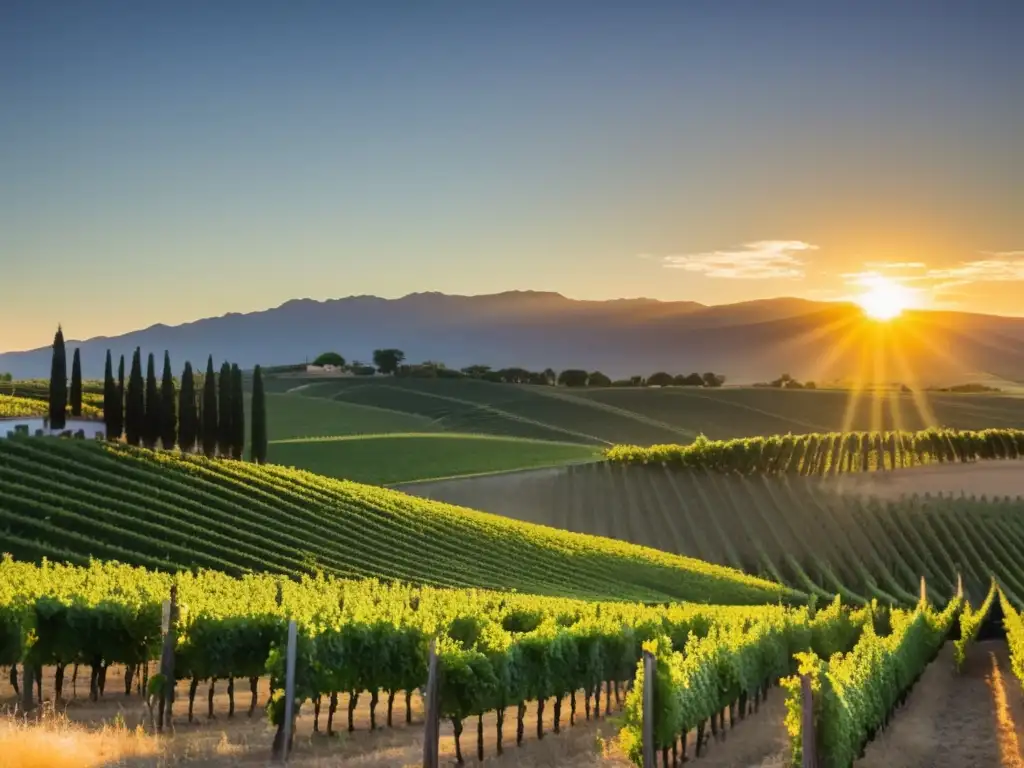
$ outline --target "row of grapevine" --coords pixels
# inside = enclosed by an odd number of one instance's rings
[[[998,597],[1004,617],[1004,624],[1010,657],[1012,672],[1024,687],[1024,617],[1008,600],[1002,589],[998,589]]]
[[[725,727],[725,711],[729,712],[731,725],[737,712],[742,720],[751,701],[757,706],[773,683],[794,671],[794,654],[810,650],[827,656],[852,649],[867,625],[888,623],[888,611],[874,602],[852,613],[844,608],[837,597],[829,607],[810,618],[806,613],[775,614],[754,618],[741,624],[720,624],[703,636],[692,634],[681,643],[679,638],[658,637],[643,644],[656,660],[656,675],[654,697],[654,747],[662,752],[663,764],[667,766],[671,750],[674,765],[681,749],[685,759],[688,733],[695,730],[696,752],[700,754],[708,723],[715,739]],[[635,681],[627,698],[621,740],[624,751],[635,764],[642,765],[645,673],[642,661],[637,665]]]
[[[35,674],[44,666],[56,666],[58,687],[68,664],[90,668],[90,696],[100,697],[109,665],[125,664],[127,693],[132,683],[132,672],[157,656],[160,644],[160,603],[174,585],[181,614],[175,651],[175,678],[189,681],[188,710],[190,719],[199,682],[227,680],[234,713],[234,678],[247,678],[254,693],[256,679],[270,671],[274,693],[268,709],[274,723],[280,725],[283,714],[283,643],[289,618],[300,625],[295,711],[307,699],[315,701],[317,728],[321,701],[329,701],[327,731],[331,731],[339,694],[349,694],[349,721],[359,695],[369,694],[372,725],[383,693],[390,725],[395,695],[404,692],[408,719],[410,694],[426,682],[428,641],[436,636],[443,673],[441,711],[460,731],[463,718],[518,704],[517,741],[521,739],[526,702],[538,701],[538,736],[542,736],[543,701],[556,696],[555,729],[560,728],[562,699],[569,697],[571,724],[576,718],[576,692],[583,690],[586,713],[599,713],[602,684],[607,708],[631,675],[644,640],[665,635],[678,642],[753,626],[804,626],[810,634],[806,610],[771,606],[733,607],[672,604],[661,606],[576,600],[474,590],[449,590],[318,576],[295,581],[279,577],[251,575],[238,580],[217,572],[163,574],[111,563],[93,563],[87,568],[45,563],[39,567],[5,558],[0,564],[0,665],[20,664]]]
[[[745,473],[822,475],[890,469],[934,463],[968,462],[980,459],[1016,459],[1024,454],[1024,430],[1008,429],[990,429],[979,431],[965,431],[934,428],[917,432],[877,432],[829,433],[743,438],[713,442],[702,435],[689,445],[613,446],[605,451],[605,460],[615,463],[665,465]]]
[[[0,440],[0,524],[4,529],[3,549],[24,560],[46,557],[86,564],[90,556],[170,571],[206,567],[235,575],[263,571],[296,575],[318,571],[351,578],[375,577],[452,587],[469,586],[596,599],[660,601],[687,599],[720,603],[758,603],[804,599],[798,592],[735,570],[622,542],[568,533],[413,497],[386,489],[330,479],[298,470],[165,452],[154,452],[92,441]]]
[[[801,675],[809,676],[814,699],[816,750],[821,768],[850,768],[879,730],[887,726],[895,708],[904,702],[909,691],[938,652],[961,608],[962,600],[955,597],[941,613],[922,602],[914,611],[895,610],[890,614],[891,632],[881,635],[871,626],[866,626],[861,638],[849,653],[834,655],[826,660],[813,652],[798,655],[799,674],[782,681],[787,693],[786,727],[789,733],[794,764],[799,764],[803,756],[802,727],[803,698]]]
[[[0,418],[38,418],[47,416],[49,412],[47,401],[40,399],[4,394],[0,394]],[[102,417],[102,408],[93,401],[84,401],[82,407],[82,417],[98,419]],[[70,416],[70,407],[68,412]]]
[[[965,601],[959,620],[960,628],[960,637],[953,642],[954,662],[958,671],[961,670],[966,657],[967,648],[975,641],[983,624],[987,618],[996,599],[997,589],[994,579],[985,599],[977,610],[974,610],[969,602]]]

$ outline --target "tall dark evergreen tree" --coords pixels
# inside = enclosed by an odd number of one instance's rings
[[[69,402],[72,417],[81,417],[82,413],[82,379],[80,353],[79,349],[76,348],[73,355],[73,360]]]
[[[231,425],[231,454],[234,459],[240,460],[244,457],[245,441],[245,405],[242,373],[238,365],[232,365],[231,372],[231,406],[232,412]]]
[[[49,392],[49,428],[63,431],[66,422],[67,388],[66,353],[62,328],[59,326],[54,338],[53,346]]]
[[[154,449],[160,437],[162,420],[160,394],[157,383],[154,357],[151,352],[148,357],[145,396],[144,422],[142,436],[145,447]]]
[[[116,440],[119,435],[115,430],[117,429],[117,409],[115,405],[117,394],[117,385],[114,379],[111,351],[107,349],[105,364],[103,410],[106,436],[108,440]]]
[[[125,395],[125,407],[124,430],[126,441],[129,445],[139,446],[142,439],[145,417],[145,386],[141,369],[141,352],[138,347],[133,354],[132,363]]]
[[[181,388],[179,394],[178,421],[178,440],[181,450],[185,452],[194,452],[199,433],[199,426],[194,383],[194,376],[191,364],[186,362],[181,381]]]
[[[221,368],[218,383],[218,420],[217,445],[220,455],[226,457],[231,455],[231,449],[233,442],[233,426],[232,422],[234,413],[232,405],[232,395],[233,387],[230,363],[224,362]]]
[[[165,351],[164,363],[160,396],[161,408],[161,424],[160,437],[162,445],[165,450],[171,450],[175,445],[177,441],[178,422],[176,410],[177,402],[177,395],[172,373],[169,352]]]
[[[262,465],[267,459],[268,437],[267,438],[265,397],[262,379],[261,367],[257,365],[254,370],[251,423],[251,460]]]
[[[216,377],[213,365],[212,356],[210,356],[205,377],[202,406],[202,441],[203,451],[206,456],[211,457],[215,455],[218,441],[218,402],[216,384]]]
[[[123,433],[125,428],[125,362],[124,355],[121,354],[118,371],[118,378],[116,404],[116,422],[115,439],[119,438]]]

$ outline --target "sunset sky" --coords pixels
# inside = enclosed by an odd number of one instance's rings
[[[223,2],[125,3],[7,0],[0,13],[0,351],[45,345],[60,321],[74,339],[272,306],[297,297],[329,298],[367,293],[393,297],[416,291],[483,293],[514,289],[554,290],[576,298],[647,297],[721,303],[784,295],[828,300],[854,296],[881,276],[903,282],[919,305],[1024,316],[1024,2],[1001,2],[578,2]]]

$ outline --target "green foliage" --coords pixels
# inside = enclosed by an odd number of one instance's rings
[[[389,349],[377,349],[373,351],[373,360],[374,364],[380,373],[387,375],[393,375],[397,373],[400,366],[406,357],[402,350],[387,348]]]
[[[200,413],[202,450],[206,457],[213,457],[217,450],[219,434],[217,383],[212,356],[209,356],[203,387],[202,409]]]
[[[960,638],[954,641],[953,645],[954,651],[954,662],[959,672],[966,658],[966,652],[969,645],[975,641],[983,623],[986,619],[995,600],[998,590],[994,578],[989,592],[977,611],[974,610],[969,602],[965,602],[963,609],[959,617],[960,629]]]
[[[163,417],[163,407],[157,381],[155,359],[151,352],[148,356],[145,390],[145,399],[142,438],[143,445],[147,448],[154,449],[160,439]]]
[[[245,406],[242,374],[240,368],[236,364],[231,366],[231,389],[230,406],[231,410],[230,429],[230,454],[233,459],[239,460],[243,457],[245,448]]]
[[[108,440],[118,440],[121,435],[121,428],[120,421],[122,410],[122,406],[118,399],[118,392],[117,385],[114,379],[111,352],[107,350],[105,363],[104,394],[103,408],[105,425],[105,432]]]
[[[267,459],[268,441],[266,414],[266,401],[261,368],[258,364],[254,370],[252,399],[251,406],[251,456],[253,461],[260,464],[266,463]]]
[[[570,387],[583,387],[587,385],[588,381],[588,374],[585,370],[577,369],[568,369],[560,372],[557,379],[557,384],[561,386]]]
[[[998,597],[1004,617],[1004,623],[1012,670],[1020,683],[1024,686],[1024,618],[1014,607],[1006,597],[1002,589],[998,589]]]
[[[180,448],[186,452],[194,451],[199,438],[199,424],[195,386],[194,373],[190,362],[186,362],[183,371],[178,401],[178,440]]]
[[[335,352],[325,352],[317,357],[313,362],[312,365],[317,366],[322,366],[331,365],[339,368],[345,366],[346,362],[344,357]]]
[[[951,601],[940,614],[923,602],[913,612],[897,611],[892,612],[892,633],[879,637],[870,623],[866,624],[860,639],[849,653],[836,653],[826,662],[812,652],[797,656],[800,664],[798,673],[811,675],[814,694],[818,758],[823,768],[846,768],[854,763],[863,746],[886,721],[899,700],[934,658],[961,607],[959,598]],[[787,712],[786,723],[790,736],[793,759],[797,765],[804,751],[801,736],[801,687],[799,675],[782,681],[787,693]]]
[[[82,377],[80,351],[77,347],[73,355],[72,372],[68,406],[72,416],[77,418],[82,416],[82,404],[83,400]]]
[[[221,366],[217,382],[218,391],[217,408],[217,450],[220,456],[226,457],[231,455],[235,435],[233,421],[235,414],[235,409],[233,405],[234,384],[231,366],[228,362],[224,362]]]
[[[51,429],[63,429],[65,425],[67,401],[67,377],[65,344],[62,328],[59,326],[54,338],[52,356],[50,381],[49,386],[49,425]]]
[[[758,437],[713,441],[701,435],[688,445],[673,444],[645,446],[617,445],[605,450],[605,459],[613,463],[667,465],[675,467],[701,468],[725,472],[739,471],[745,474],[822,474],[827,468],[834,472],[880,470],[885,468],[888,452],[890,469],[917,464],[951,461],[971,462],[976,460],[1015,458],[1024,444],[1024,430],[996,429],[968,431],[930,429],[915,433],[869,433],[850,435],[835,433],[795,435],[784,436],[796,447],[796,459],[782,467],[774,461],[774,454],[765,449],[780,437]],[[861,446],[860,461],[853,467],[849,459],[853,454],[850,439]],[[907,447],[897,452],[896,443]],[[844,450],[849,460],[843,462]]]
[[[141,367],[141,350],[137,347],[133,354],[132,363],[125,396],[125,432],[126,442],[131,446],[139,446],[142,441],[146,418],[146,399],[145,387]]]
[[[171,368],[169,353],[165,351],[161,387],[159,398],[160,406],[160,441],[164,450],[170,450],[178,443],[178,421],[179,415],[176,411],[178,398]]]

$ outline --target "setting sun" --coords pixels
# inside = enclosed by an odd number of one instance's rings
[[[854,299],[868,317],[877,320],[890,320],[898,316],[913,304],[913,297],[911,291],[901,284],[883,276],[873,276],[865,282],[865,292]]]

